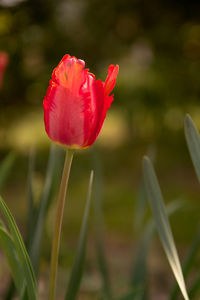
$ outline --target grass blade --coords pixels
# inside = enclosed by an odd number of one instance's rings
[[[29,253],[30,257],[36,276],[38,275],[41,241],[44,224],[45,215],[46,213],[48,204],[52,195],[52,189],[53,183],[52,175],[54,168],[56,159],[56,155],[55,146],[51,146],[51,148],[47,166],[46,178],[43,192],[41,198],[39,208],[34,204],[33,178],[35,166],[35,149],[33,148],[31,149],[29,158],[28,179],[28,193],[27,197],[28,203],[27,232],[26,244],[28,253]],[[15,287],[13,287],[13,283],[11,280],[10,286],[8,290],[6,299],[8,300],[12,299],[14,292]]]
[[[194,239],[190,248],[186,259],[183,266],[183,272],[185,279],[186,279],[189,274],[191,269],[192,269],[196,256],[198,253],[200,246],[200,228],[199,228],[197,233]],[[170,299],[173,300],[177,299],[177,297],[179,293],[178,287],[176,284],[173,289],[171,294]],[[191,297],[190,293],[191,293],[190,291],[192,288],[189,290],[189,294]],[[195,282],[194,285],[196,288],[196,286]],[[196,291],[196,289],[195,287],[195,291]],[[198,280],[197,281],[198,283]]]
[[[147,206],[147,202],[144,184],[144,179],[142,175],[136,200],[136,204],[134,216],[134,228],[137,233],[141,231],[142,230],[142,226],[144,223],[145,215]],[[154,146],[152,144],[148,149],[147,153],[150,158],[152,162],[154,162],[156,157],[156,150]]]
[[[140,294],[138,295],[138,299],[146,299],[147,289],[147,258],[154,231],[154,224],[153,219],[149,220],[144,229],[141,240],[140,242],[136,253],[135,262],[133,266],[133,270],[131,278],[131,288],[134,289],[138,289],[140,290]]]
[[[162,195],[157,178],[152,165],[147,156],[143,160],[143,168],[144,180],[147,194],[150,204],[155,221],[156,225],[161,241],[169,262],[179,286],[183,296],[185,300],[189,299],[188,297],[180,263],[174,241],[170,226],[167,215]]]
[[[18,291],[19,296],[24,289],[25,279],[20,263],[19,257],[18,257],[15,245],[11,236],[7,231],[3,224],[0,224],[0,244],[7,259],[10,269],[15,285]]]
[[[1,197],[0,198],[0,209],[2,213],[11,232],[12,237],[15,245],[18,256],[22,264],[21,265],[23,269],[24,274],[27,285],[28,299],[31,300],[36,300],[36,282],[31,263],[24,244],[20,233],[13,217],[5,203]]]
[[[44,225],[45,218],[51,200],[53,196],[55,174],[56,154],[56,149],[55,145],[52,145],[50,150],[50,154],[49,156],[45,181],[43,192],[40,200],[40,204],[38,210],[33,231],[30,238],[30,246],[29,250],[30,256],[36,275],[38,274],[39,264],[40,253],[41,247],[41,242]],[[33,213],[34,215],[34,211],[32,211]]]
[[[75,260],[71,274],[71,276],[69,282],[65,299],[68,300],[75,300],[77,297],[83,272],[83,268],[85,260],[86,244],[87,238],[88,224],[90,205],[91,200],[91,196],[93,180],[93,171],[91,171],[89,184],[88,191],[88,195],[84,213],[81,229],[79,238],[79,242],[75,258]]]
[[[1,190],[9,174],[15,160],[15,156],[16,157],[14,153],[12,152],[10,152],[4,159],[0,166],[0,190]]]
[[[93,153],[93,157],[95,170],[94,193],[94,199],[93,203],[94,215],[95,237],[95,242],[98,266],[101,277],[102,283],[102,288],[103,294],[105,299],[111,300],[113,298],[109,274],[106,257],[104,246],[104,220],[102,203],[103,195],[102,196],[103,187],[102,168],[100,156],[98,152],[97,147]]]
[[[33,147],[30,152],[29,160],[28,175],[27,190],[28,188],[27,198],[28,204],[28,208],[27,227],[27,237],[26,242],[27,248],[29,251],[30,246],[32,243],[32,238],[35,227],[35,217],[36,212],[34,204],[34,200],[33,183],[33,176],[35,165],[35,151]]]
[[[200,136],[198,131],[191,117],[187,114],[185,118],[184,124],[185,132],[186,139],[188,147],[193,164],[199,181],[200,181]]]
[[[148,283],[147,272],[147,258],[149,250],[155,230],[155,223],[153,219],[151,218],[146,224],[145,226],[142,234],[140,243],[139,243],[135,258],[135,262],[132,269],[133,269],[131,281],[131,286],[132,290],[139,290],[140,292],[137,297],[137,299],[143,300],[147,298],[147,287]],[[179,200],[175,200],[166,207],[166,210],[168,217],[180,208],[182,204]]]
[[[110,281],[108,271],[107,265],[104,248],[103,245],[103,236],[101,235],[97,237],[96,238],[96,246],[97,252],[98,264],[103,282],[103,291],[105,298],[111,300],[112,298],[112,293],[110,285]]]

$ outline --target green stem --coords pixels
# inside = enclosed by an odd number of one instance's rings
[[[50,300],[54,300],[55,298],[56,279],[57,275],[58,256],[59,254],[60,240],[62,224],[65,201],[68,182],[74,151],[69,149],[66,153],[66,155],[64,167],[61,181],[58,199],[56,213],[56,217],[54,231],[53,241],[52,248],[51,260],[50,279],[49,295],[48,299]]]

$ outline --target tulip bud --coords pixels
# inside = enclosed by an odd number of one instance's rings
[[[87,69],[85,69],[85,62],[69,55],[65,55],[53,72],[46,95],[43,102],[45,128],[48,135],[52,141],[66,146],[70,148],[79,149],[87,148],[93,144],[98,136],[103,124],[107,111],[113,100],[113,95],[110,94],[115,85],[117,75],[119,70],[119,66],[109,65],[108,73],[105,83],[100,80],[96,80],[94,75]]]

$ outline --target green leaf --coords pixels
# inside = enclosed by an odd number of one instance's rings
[[[83,272],[83,270],[85,259],[86,246],[88,227],[89,212],[90,208],[91,196],[93,180],[93,171],[91,171],[90,179],[89,184],[88,191],[88,195],[84,213],[81,229],[79,238],[79,242],[75,258],[75,260],[71,274],[69,282],[65,299],[68,300],[75,300],[77,297]]]
[[[34,233],[36,220],[36,210],[34,205],[34,201],[33,182],[33,176],[35,164],[35,151],[33,147],[30,152],[29,159],[28,178],[27,186],[28,192],[27,197],[28,207],[27,226],[27,232],[26,243],[28,251],[29,251],[30,245],[32,245],[32,238]]]
[[[46,216],[49,206],[51,200],[53,196],[54,185],[55,179],[55,175],[56,153],[56,149],[55,145],[52,145],[50,151],[47,168],[44,187],[36,217],[35,217],[34,213],[34,209],[32,209],[32,214],[31,218],[35,219],[34,226],[32,233],[30,237],[30,243],[29,252],[32,263],[36,274],[38,274],[41,245],[42,235],[44,227],[45,216]]]
[[[155,221],[158,232],[164,249],[173,272],[176,279],[178,283],[183,296],[185,300],[189,299],[186,289],[185,282],[183,276],[181,267],[176,248],[171,230],[166,211],[163,198],[157,178],[152,165],[147,156],[143,160],[143,166],[144,180],[147,194],[150,204]]]
[[[139,243],[135,258],[135,262],[133,266],[133,272],[131,280],[131,288],[140,290],[140,294],[138,295],[137,299],[142,299],[142,300],[147,298],[147,287],[148,283],[147,264],[147,258],[149,250],[155,230],[155,223],[153,219],[151,218],[146,224],[142,233],[140,243]],[[179,200],[175,200],[166,207],[167,216],[168,215],[170,215],[176,211],[180,208],[182,204]]]
[[[5,158],[1,164],[0,167],[0,190],[2,189],[3,185],[4,185],[7,178],[10,173],[10,171],[12,167],[16,157],[14,153],[12,152],[10,152]]]
[[[104,299],[108,299],[111,300],[112,298],[112,293],[110,285],[110,281],[109,277],[107,264],[105,254],[103,241],[103,237],[102,236],[98,236],[97,238],[96,236],[96,246],[97,252],[98,264],[100,271],[101,276],[103,281],[103,287]]]
[[[25,278],[21,267],[19,258],[17,254],[16,248],[13,240],[11,236],[7,231],[3,224],[0,224],[0,244],[7,259],[10,269],[13,279],[19,295],[21,294],[24,288],[25,282]]]
[[[200,138],[199,133],[192,119],[189,115],[186,115],[184,124],[186,140],[193,164],[199,181],[200,181]]]
[[[136,204],[134,216],[134,228],[137,233],[142,229],[142,225],[144,224],[145,214],[146,212],[147,202],[144,184],[144,180],[142,175],[141,181],[139,187],[138,194],[136,200]],[[148,149],[147,154],[148,152],[148,155],[153,162],[155,161],[156,151],[154,146],[152,144]]]
[[[196,234],[194,239],[190,248],[187,256],[183,266],[183,272],[185,279],[187,278],[193,268],[195,259],[200,247],[200,229],[199,227],[197,234]],[[176,300],[179,293],[177,283],[172,290],[172,292],[170,298],[172,300]],[[190,289],[189,292],[190,298],[191,296],[191,289],[193,295],[195,291],[196,293],[197,288],[199,288],[200,286],[198,286],[199,279],[197,278],[198,279],[194,281],[194,283]],[[193,288],[194,286],[194,290],[193,292]]]
[[[110,300],[114,297],[112,297],[112,293],[110,279],[107,264],[105,251],[104,246],[104,220],[102,202],[103,181],[102,178],[101,160],[97,148],[93,152],[93,157],[95,169],[94,193],[93,207],[94,209],[94,219],[95,239],[97,259],[98,266],[100,273],[102,281],[103,299],[107,299]]]
[[[140,289],[141,293],[140,291],[139,299],[146,299],[147,287],[147,258],[154,231],[154,223],[152,219],[148,221],[146,225],[143,233],[136,253],[135,262],[133,268],[133,273],[131,277],[131,285],[132,289]]]
[[[9,229],[11,231],[11,235],[16,248],[17,253],[19,258],[21,262],[21,264],[27,285],[28,299],[31,300],[36,300],[36,282],[31,263],[24,244],[21,236],[14,219],[8,208],[2,198],[0,196],[0,209],[5,219]]]
[[[44,186],[40,201],[39,208],[34,203],[33,178],[35,166],[35,151],[32,147],[29,158],[28,181],[28,193],[27,197],[28,203],[27,233],[26,243],[28,254],[29,252],[30,257],[36,276],[38,276],[38,272],[40,259],[40,254],[42,235],[44,227],[44,223],[46,214],[49,207],[50,202],[53,196],[53,192],[55,187],[55,166],[57,159],[57,153],[55,145],[52,144],[50,149]],[[11,282],[7,294],[7,300],[11,300],[14,293],[13,281]]]

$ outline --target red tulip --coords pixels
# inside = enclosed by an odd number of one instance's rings
[[[9,58],[7,53],[2,51],[1,53],[0,51],[0,88],[1,88],[3,80],[3,77],[4,73],[9,61]]]
[[[108,73],[105,83],[100,80],[95,80],[95,76],[91,73],[88,73],[89,69],[85,69],[85,62],[69,55],[65,55],[53,72],[43,104],[44,108],[44,119],[46,132],[51,140],[55,142],[71,148],[86,148],[92,145],[95,141],[102,127],[107,111],[113,100],[113,95],[110,94],[115,85],[117,74],[118,74],[119,66],[109,65]]]

